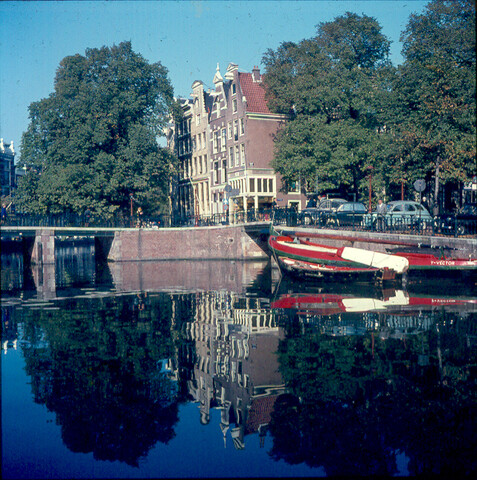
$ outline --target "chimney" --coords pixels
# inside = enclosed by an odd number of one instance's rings
[[[252,78],[254,82],[261,82],[261,79],[260,70],[258,66],[254,66],[254,67],[252,70]]]

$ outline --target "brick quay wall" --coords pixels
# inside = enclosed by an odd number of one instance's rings
[[[202,227],[150,229],[120,230],[115,233],[108,256],[108,261],[115,261],[182,260],[249,260],[268,259],[268,254],[266,244],[259,231],[251,234],[247,233],[244,225],[236,226]]]

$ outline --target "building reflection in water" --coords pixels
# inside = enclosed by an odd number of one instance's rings
[[[197,402],[197,423],[210,424],[213,409],[221,412],[216,434],[223,438],[224,448],[247,449],[247,436],[256,433],[263,442],[268,431],[273,443],[270,455],[277,460],[327,467],[327,473],[343,473],[347,461],[350,469],[368,468],[362,452],[377,452],[391,463],[398,446],[421,468],[441,458],[438,444],[430,456],[412,441],[415,419],[433,417],[428,405],[446,412],[447,403],[432,393],[443,386],[454,403],[449,411],[462,411],[475,391],[477,297],[473,296],[448,296],[367,288],[355,291],[339,286],[307,290],[301,285],[266,295],[267,281],[253,282],[264,270],[258,264],[161,262],[113,266],[116,291],[98,289],[94,263],[84,257],[79,263],[66,251],[56,281],[55,298],[29,297],[12,290],[2,291],[2,345],[5,355],[13,348],[21,348],[35,401],[54,413],[65,443],[72,452],[93,452],[96,459],[118,460],[134,466],[158,442],[167,443],[174,437],[182,403]],[[336,449],[335,434],[348,428],[347,421],[356,423],[353,435],[338,438],[343,450]],[[400,412],[408,430],[393,427],[393,415]],[[177,288],[185,275],[188,279],[187,290]],[[24,271],[20,261],[9,264],[16,271]],[[296,444],[287,429],[298,429]],[[428,427],[426,441],[434,437],[436,432]],[[192,273],[196,274],[201,288],[194,286]],[[86,288],[67,290],[72,283]],[[383,430],[375,431],[378,419]],[[365,449],[353,448],[362,441]],[[221,277],[227,285],[219,289]]]
[[[245,435],[258,432],[263,436],[277,396],[285,390],[279,371],[276,353],[280,339],[280,330],[268,305],[259,299],[246,297],[240,298],[229,292],[218,292],[197,295],[196,319],[183,325],[186,338],[191,341],[192,350],[187,352],[187,358],[193,358],[191,376],[188,382],[188,389],[191,396],[199,405],[201,423],[206,424],[210,421],[210,408],[217,408],[221,410],[221,419],[220,428],[226,445],[227,433],[230,432],[235,448],[243,449]]]

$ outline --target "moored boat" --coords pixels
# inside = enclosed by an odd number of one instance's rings
[[[384,277],[399,273],[420,274],[426,275],[432,271],[443,275],[464,275],[472,278],[477,277],[477,258],[455,258],[444,254],[445,248],[439,246],[439,253],[433,253],[437,248],[430,245],[414,245],[400,241],[394,241],[379,239],[367,239],[370,248],[362,249],[356,249],[352,247],[336,247],[341,243],[352,244],[360,239],[354,237],[325,234],[308,233],[290,231],[280,232],[272,227],[269,245],[283,271],[300,274],[306,272],[312,275],[315,271],[320,270],[324,273],[334,270],[336,272],[346,272],[341,267],[352,268],[371,272],[374,268],[382,272]],[[292,239],[285,242],[301,245],[313,245],[321,250],[318,254],[308,255],[301,250],[299,254],[296,246],[289,247],[287,252],[280,244],[280,240],[275,239],[285,238]],[[389,253],[383,253],[374,251],[371,242],[382,245]],[[328,253],[334,254],[334,259],[326,258],[324,249],[329,249]],[[404,270],[399,263],[398,258],[404,259],[406,263]],[[310,237],[320,238],[320,243],[311,243]],[[279,256],[289,258],[286,262],[280,261]],[[435,250],[430,252],[423,253],[415,250]],[[374,263],[367,263],[372,258]],[[347,259],[352,263],[342,262]],[[381,259],[385,263],[380,263]]]
[[[409,263],[406,258],[352,247],[334,247],[310,242],[296,237],[271,235],[269,239],[269,246],[278,263],[281,270],[286,273],[307,277],[322,277],[326,275],[366,275],[377,278],[381,275],[381,279],[391,279],[407,271]]]

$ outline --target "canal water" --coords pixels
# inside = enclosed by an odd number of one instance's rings
[[[2,478],[112,478],[313,477],[340,475],[410,476],[422,473],[458,475],[477,473],[477,293],[474,280],[454,278],[410,279],[406,286],[385,289],[364,284],[323,283],[305,284],[283,280],[269,262],[132,262],[106,265],[96,261],[91,244],[58,246],[56,264],[39,268],[24,265],[21,252],[2,250],[2,363]]]

